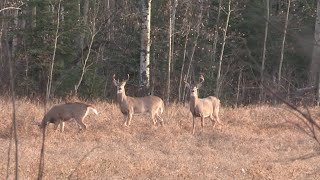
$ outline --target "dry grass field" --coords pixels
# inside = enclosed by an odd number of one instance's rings
[[[46,146],[44,179],[219,179],[234,179],[238,180],[245,179],[287,179],[320,179],[320,145],[294,125],[294,123],[303,124],[297,115],[291,112],[284,106],[256,106],[235,108],[222,108],[221,119],[225,125],[217,125],[214,130],[209,119],[205,120],[205,129],[201,131],[199,118],[197,122],[195,135],[192,135],[192,118],[187,106],[177,105],[168,105],[164,114],[165,126],[153,126],[149,117],[144,115],[134,116],[130,127],[123,127],[123,117],[116,105],[104,102],[92,102],[99,112],[98,116],[91,114],[84,120],[88,127],[87,131],[80,133],[75,122],[67,122],[64,133],[53,130],[53,125],[48,126]],[[17,100],[17,113],[20,162],[19,166],[21,179],[36,179],[38,170],[42,136],[40,130],[34,124],[33,119],[41,120],[43,113],[42,106],[28,100]],[[11,102],[2,98],[0,102],[0,175],[1,179],[5,179],[7,172],[8,149],[10,140]],[[314,117],[319,119],[320,110],[311,107],[311,112]],[[9,179],[13,179],[14,169],[14,164],[11,162]],[[10,160],[14,160],[12,152]]]

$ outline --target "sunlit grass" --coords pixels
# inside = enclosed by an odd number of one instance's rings
[[[88,128],[86,132],[79,132],[78,126],[73,122],[66,123],[65,132],[53,131],[53,125],[48,126],[45,159],[45,179],[183,179],[319,179],[318,166],[320,158],[318,154],[319,147],[313,140],[298,129],[291,122],[300,122],[299,118],[284,106],[252,106],[233,109],[226,107],[222,108],[221,116],[224,126],[218,125],[213,130],[211,121],[206,118],[204,130],[201,130],[199,118],[197,122],[195,135],[191,135],[192,125],[192,117],[187,106],[179,104],[171,104],[166,106],[163,118],[165,122],[164,126],[153,126],[150,117],[146,115],[134,116],[130,127],[123,126],[123,116],[120,112],[117,105],[101,101],[91,102],[97,109],[100,115],[90,114],[84,121]],[[44,111],[42,103],[20,98],[17,102],[17,112],[18,132],[20,147],[20,179],[36,179],[37,175],[41,142],[41,132],[34,123],[42,119]],[[7,98],[0,98],[0,150],[1,154],[0,171],[0,177],[6,177],[6,167],[12,114],[11,103]],[[312,115],[316,118],[319,113],[318,108],[311,108]],[[10,168],[11,175],[13,175],[14,166],[12,162]]]

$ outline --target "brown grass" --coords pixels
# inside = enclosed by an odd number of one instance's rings
[[[191,134],[192,128],[192,118],[187,107],[180,105],[173,105],[167,106],[164,116],[166,126],[152,126],[151,119],[147,116],[133,116],[132,124],[129,128],[123,126],[123,117],[116,105],[104,102],[93,103],[99,111],[99,116],[89,115],[85,121],[88,126],[87,132],[79,132],[75,122],[66,123],[65,132],[53,131],[53,125],[49,126],[47,133],[44,179],[197,179],[320,179],[320,153],[318,144],[290,122],[299,122],[298,117],[291,112],[284,106],[271,107],[265,106],[242,107],[237,109],[223,108],[220,119],[226,124],[222,126],[218,125],[213,130],[210,120],[206,118],[204,131],[200,127],[200,120],[197,121],[195,136]],[[20,179],[36,179],[38,171],[39,157],[41,146],[41,132],[33,123],[33,119],[41,119],[43,115],[43,107],[39,104],[26,100],[18,100],[17,105],[18,131],[20,147]],[[0,177],[6,177],[6,163],[10,138],[11,116],[11,106],[9,101],[2,98],[0,102],[0,152],[1,157],[0,168]],[[319,114],[319,110],[311,107],[311,111],[315,117]],[[12,162],[10,167],[11,179],[14,171],[14,166]]]

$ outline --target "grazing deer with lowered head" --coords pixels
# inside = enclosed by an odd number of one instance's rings
[[[195,118],[197,117],[201,117],[201,126],[203,130],[204,122],[204,118],[208,117],[212,120],[213,126],[214,128],[216,121],[215,123],[215,119],[218,123],[222,124],[219,118],[220,100],[214,96],[210,96],[205,98],[198,98],[198,90],[202,85],[204,81],[204,77],[201,75],[199,83],[196,85],[190,85],[187,81],[185,77],[184,80],[185,84],[186,82],[186,87],[190,89],[190,110],[193,116],[193,128],[192,132],[194,135],[195,129]]]
[[[54,123],[54,130],[55,128],[55,131],[60,123],[60,129],[62,133],[64,130],[64,122],[69,120],[74,119],[76,122],[80,127],[80,129],[86,130],[86,126],[83,122],[84,118],[88,115],[89,111],[90,111],[94,112],[97,116],[98,112],[93,106],[82,103],[68,103],[64,104],[61,104],[53,106],[46,114],[43,119],[41,123],[39,123],[40,128],[44,128],[50,123]]]
[[[115,80],[115,75],[113,75],[113,82],[114,84],[117,88],[117,100],[119,104],[120,108],[121,111],[125,118],[124,123],[125,126],[129,126],[133,115],[135,114],[150,113],[154,125],[156,125],[157,120],[156,122],[155,118],[160,121],[160,124],[163,125],[163,120],[160,115],[163,113],[164,109],[164,103],[162,99],[156,96],[134,97],[127,96],[125,92],[125,87],[126,83],[129,79],[129,74],[127,79],[121,82]]]

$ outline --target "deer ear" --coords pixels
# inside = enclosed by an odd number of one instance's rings
[[[185,86],[189,89],[190,89],[190,85],[187,81],[187,78],[185,74],[184,79]]]
[[[186,88],[190,89],[190,85],[191,84],[187,83],[185,84]]]
[[[115,78],[115,73],[113,76],[113,84],[116,86],[120,85],[119,84],[119,80],[118,82]]]

